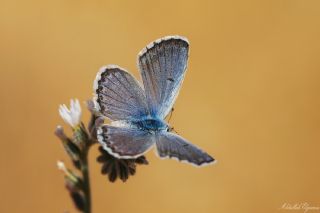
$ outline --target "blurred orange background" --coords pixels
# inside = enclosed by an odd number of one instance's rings
[[[76,212],[63,185],[63,175],[56,169],[56,161],[60,159],[70,163],[58,139],[53,135],[56,125],[64,124],[57,111],[60,103],[69,103],[69,99],[76,97],[83,102],[92,96],[93,81],[99,68],[106,64],[117,64],[127,69],[140,79],[136,65],[136,55],[146,44],[162,36],[176,34],[186,36],[190,42],[190,55],[187,75],[176,103],[171,123],[181,135],[204,149],[218,160],[217,164],[200,169],[170,160],[160,160],[151,152],[147,154],[151,165],[138,167],[137,174],[126,182],[109,183],[100,173],[100,164],[96,163],[97,146],[93,147],[90,157],[93,203],[93,212],[131,213],[146,212],[198,213],[225,212],[255,212],[264,213],[289,211],[280,208],[285,203],[297,203],[306,202],[313,206],[320,206],[320,95],[320,0],[229,1],[172,1],[168,0],[156,1],[76,1],[2,0],[0,10],[0,52],[1,138],[0,161],[1,170],[0,183],[0,212],[9,213],[14,212]],[[83,121],[88,122],[89,113],[84,109]]]

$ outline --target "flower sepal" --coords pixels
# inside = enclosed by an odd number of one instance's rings
[[[79,125],[74,129],[73,134],[73,142],[81,148],[79,149],[85,149],[83,148],[89,145],[90,145],[91,141],[88,133],[85,127],[81,121],[80,125]]]

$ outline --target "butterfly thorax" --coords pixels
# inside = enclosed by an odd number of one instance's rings
[[[159,119],[147,118],[149,119],[145,119],[137,121],[131,122],[140,129],[148,131],[167,131],[169,126],[163,121]]]

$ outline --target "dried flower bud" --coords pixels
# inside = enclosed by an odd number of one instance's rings
[[[85,207],[85,200],[83,194],[82,195],[83,189],[83,182],[81,178],[74,174],[71,170],[67,169],[65,165],[62,161],[58,161],[57,163],[58,169],[62,171],[64,174],[65,182],[65,186],[69,192],[74,204],[78,210],[83,211]]]
[[[83,195],[79,192],[70,192],[70,195],[72,199],[74,204],[79,211],[84,212],[85,206],[85,200]]]
[[[104,118],[100,116],[100,117],[97,118],[95,122],[95,128],[97,128],[103,125],[104,123]]]
[[[60,161],[58,161],[57,164],[58,169],[62,171],[65,176],[66,181],[68,181],[68,185],[71,186],[71,185],[76,186],[77,186],[76,188],[80,187],[82,183],[81,179],[65,166],[64,162]]]
[[[95,123],[96,119],[98,118],[95,114],[91,114],[90,120],[88,124],[88,130],[90,134],[90,136],[94,138],[95,139],[96,139],[96,135],[94,135],[92,134],[96,132]]]
[[[87,107],[89,111],[93,114],[97,114],[95,115],[99,114],[99,111],[97,109],[94,101],[90,99],[91,100],[87,100]]]
[[[65,175],[65,187],[70,191],[82,191],[83,189],[83,182],[81,178],[77,176],[76,175],[76,180],[72,177],[71,179],[70,176]]]
[[[101,154],[97,157],[97,161],[102,164],[101,173],[104,175],[108,175],[108,178],[110,182],[115,182],[118,178],[120,179],[124,182],[128,179],[130,175],[133,176],[136,172],[136,165],[139,164],[143,164],[147,166],[148,162],[144,156],[141,156],[136,159],[118,159],[114,157],[111,155],[101,147],[99,147],[99,150]]]
[[[54,133],[55,133],[56,136],[63,141],[67,141],[68,139],[64,132],[64,130],[62,126],[58,125]]]
[[[92,114],[91,120],[89,125],[90,129],[89,128],[91,139],[94,140],[96,143],[97,141],[97,128],[102,125],[103,125],[104,121],[104,118],[100,116],[96,117],[96,116]]]
[[[79,162],[78,162],[79,160],[80,150],[78,146],[71,141],[71,139],[66,136],[62,127],[61,126],[57,126],[55,133],[56,136],[61,140],[65,150],[67,153],[71,158],[76,167],[78,168]]]
[[[91,112],[91,116],[90,120],[88,124],[88,130],[90,134],[91,137],[95,140],[96,140],[96,128],[95,123],[97,118],[99,117],[95,107],[94,101],[92,100],[88,100],[87,103],[87,107],[90,112]]]

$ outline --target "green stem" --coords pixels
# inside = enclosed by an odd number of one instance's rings
[[[91,213],[91,198],[90,181],[89,172],[88,155],[90,146],[89,146],[84,149],[82,159],[82,164],[81,169],[83,177],[84,190],[85,202],[86,202],[85,205],[84,213]]]

